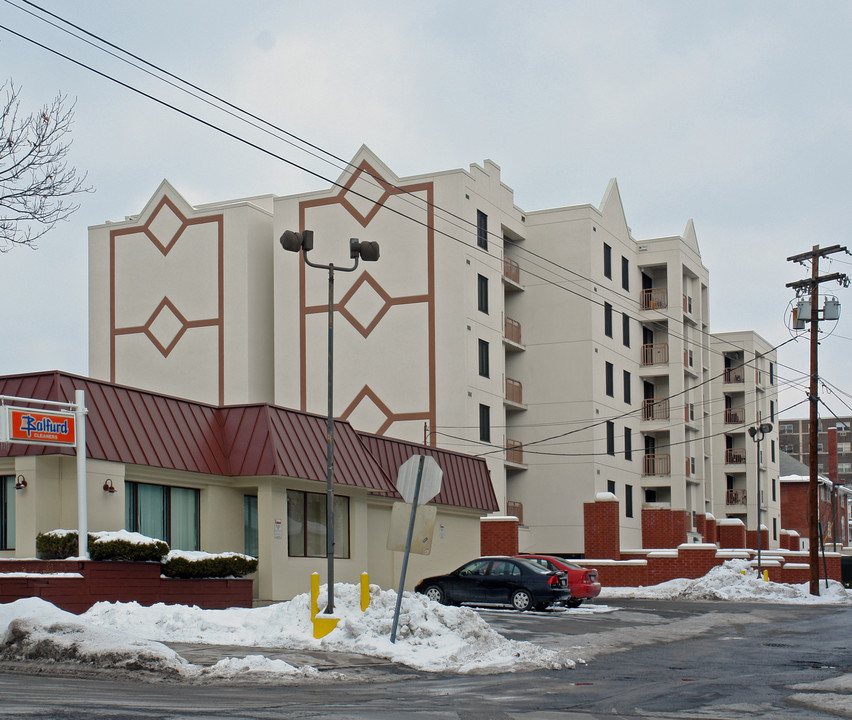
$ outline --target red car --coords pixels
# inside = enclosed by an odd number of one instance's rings
[[[572,595],[572,599],[566,603],[567,607],[579,607],[584,600],[595,598],[600,594],[601,586],[598,580],[598,573],[596,569],[589,569],[562,558],[547,555],[519,554],[518,556],[538,564],[548,570],[566,572]]]

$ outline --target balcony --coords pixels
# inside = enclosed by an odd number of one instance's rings
[[[642,366],[648,366],[668,364],[669,360],[669,348],[668,343],[650,343],[642,345],[641,362]]]
[[[650,421],[657,420],[668,420],[670,416],[669,399],[665,398],[660,400],[650,399],[643,400],[642,413],[642,420]]]
[[[506,316],[504,324],[504,342],[509,350],[523,350],[521,342],[521,326],[519,322]]]
[[[656,453],[654,454],[645,454],[643,457],[643,475],[648,476],[667,476],[671,474],[670,460],[670,454],[665,454]]]
[[[726,505],[745,505],[747,500],[747,494],[745,489],[728,489],[726,492]]]
[[[523,504],[520,502],[507,500],[506,507],[507,515],[517,517],[519,525],[524,525],[523,514]]]
[[[518,263],[512,259],[504,256],[503,263],[503,280],[509,290],[521,290],[523,289],[520,283],[520,273]]]
[[[724,373],[723,382],[727,384],[741,384],[745,382],[745,375],[744,368],[741,366],[734,368],[725,368]]]
[[[746,453],[745,448],[727,448],[725,456],[725,464],[732,465],[741,465],[746,463]]]
[[[505,451],[506,453],[505,458],[507,462],[517,465],[524,465],[523,450],[523,444],[519,441],[507,438]]]
[[[525,409],[523,402],[523,390],[521,382],[507,377],[506,379],[505,402],[508,406],[514,407],[516,409]]]
[[[643,289],[640,298],[640,310],[660,310],[668,307],[667,287],[651,288]]]
[[[743,425],[746,423],[745,410],[741,408],[726,408],[724,416],[724,424],[730,424]]]

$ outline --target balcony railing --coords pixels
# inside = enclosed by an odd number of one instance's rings
[[[640,306],[641,310],[649,310],[664,309],[668,307],[667,288],[665,287],[650,288],[643,289],[640,298]]]
[[[523,444],[519,441],[506,438],[506,461],[517,464],[523,464]]]
[[[504,257],[503,272],[504,277],[513,282],[519,283],[519,266],[517,262],[508,257]]]
[[[642,345],[642,365],[646,366],[662,364],[667,364],[669,359],[669,351],[668,343],[651,343]]]
[[[516,517],[520,525],[524,525],[523,518],[523,504],[520,502],[507,500],[507,515]]]
[[[523,395],[521,382],[510,378],[506,378],[506,400],[510,402],[521,404],[523,403]]]
[[[645,454],[643,457],[643,475],[659,476],[671,474],[670,459],[670,454],[663,454],[657,453],[655,454]]]
[[[726,448],[725,463],[728,464],[745,464],[746,460],[746,453],[745,448]]]
[[[648,399],[643,400],[642,415],[642,420],[668,420],[670,416],[669,399],[665,398],[660,400]]]
[[[521,326],[519,322],[506,316],[504,326],[504,335],[506,339],[519,345],[521,344]]]
[[[724,372],[724,377],[723,379],[725,383],[744,383],[745,379],[744,368],[741,366],[734,368],[726,368]]]
[[[725,408],[724,424],[736,424],[741,425],[746,423],[745,415],[745,410],[741,408]]]
[[[747,500],[747,491],[744,489],[728,489],[726,492],[726,505],[745,505]]]

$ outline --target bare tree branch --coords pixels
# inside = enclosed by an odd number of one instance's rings
[[[21,115],[19,90],[11,80],[0,85],[0,96],[5,95],[0,106],[0,254],[17,245],[35,247],[36,241],[78,209],[79,205],[68,200],[75,195],[93,190],[85,185],[86,175],[78,177],[75,167],[68,165],[67,157],[71,142],[69,136],[74,114],[74,104],[68,104],[67,96],[60,94],[41,109],[28,115]]]

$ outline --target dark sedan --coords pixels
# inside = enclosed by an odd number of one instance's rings
[[[518,610],[544,609],[552,605],[563,605],[571,601],[571,593],[566,574],[562,572],[547,570],[529,561],[518,558],[497,556],[480,558],[467,563],[450,573],[421,580],[414,590],[437,602],[453,605],[465,603],[481,605],[488,604],[508,604]]]

